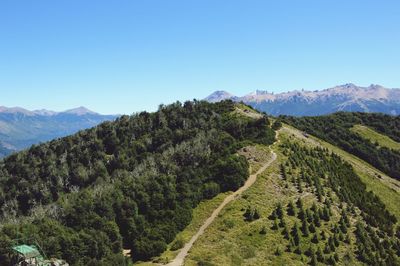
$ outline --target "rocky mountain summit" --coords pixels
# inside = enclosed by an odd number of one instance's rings
[[[231,99],[235,101],[241,101],[259,110],[274,115],[279,115],[283,114],[287,115],[304,116],[320,115],[332,113],[339,111],[379,112],[394,115],[400,115],[400,89],[391,89],[378,85],[373,84],[367,87],[363,87],[350,83],[331,88],[313,91],[303,90],[297,90],[280,93],[276,93],[260,90],[251,93],[241,97],[238,97],[224,91],[216,91],[204,100],[215,102],[227,99]]]

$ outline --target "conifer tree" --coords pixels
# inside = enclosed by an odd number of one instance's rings
[[[330,254],[331,252],[330,246],[329,243],[326,243],[324,249],[324,253],[326,254]]]
[[[274,210],[273,211],[269,217],[270,220],[274,220],[278,218],[276,211],[276,209]]]
[[[277,247],[275,253],[276,256],[281,256],[282,254],[282,252],[279,247]]]
[[[296,210],[294,205],[292,201],[291,200],[288,204],[287,209],[287,214],[290,216],[295,216],[296,214]]]
[[[299,255],[302,255],[302,252],[300,246],[297,245],[297,246],[294,252]]]
[[[346,234],[345,241],[345,243],[350,244],[351,244],[351,239],[349,235],[350,234]]]
[[[345,234],[347,233],[347,226],[345,220],[342,218],[344,217],[342,217],[339,222],[340,224],[340,231]]]
[[[242,215],[244,216],[246,221],[251,221],[253,218],[254,213],[251,207],[247,207],[244,214]]]
[[[295,245],[298,246],[300,242],[299,229],[297,223],[297,221],[292,228],[291,233],[291,235],[293,239]]]
[[[335,264],[336,266],[336,261],[333,255],[331,255],[328,260],[328,263],[334,266]]]
[[[311,209],[314,213],[317,212],[318,207],[317,206],[315,202],[313,202]]]
[[[317,259],[316,254],[312,254],[311,256],[310,265],[313,266],[317,266],[318,262],[317,264]]]
[[[346,226],[349,227],[350,225],[350,221],[347,214],[347,211],[343,210],[342,215],[342,219],[343,219]]]
[[[313,236],[311,241],[315,244],[318,244],[319,242],[319,237],[320,239],[318,231],[316,231]]]
[[[306,220],[303,220],[301,229],[303,234],[303,236],[308,237],[309,235],[309,231],[308,224]]]
[[[299,193],[303,193],[302,183],[300,177],[298,177],[297,180],[297,185],[298,191]]]
[[[286,227],[286,222],[284,217],[283,216],[280,220],[279,226],[282,228]]]
[[[306,211],[307,221],[310,223],[314,222],[313,221],[313,215],[311,211],[309,210],[311,209],[306,209]]]
[[[313,223],[312,222],[309,226],[309,230],[311,233],[315,233],[316,231],[316,229]]]
[[[297,201],[296,202],[297,208],[302,209],[304,208],[303,202],[301,198],[299,197]]]
[[[287,246],[286,251],[288,252],[292,252],[294,249],[294,247],[290,242]]]
[[[282,233],[285,239],[289,239],[290,237],[290,233],[288,228],[286,224],[282,232]]]
[[[323,219],[323,208],[318,208],[318,215],[320,219]]]
[[[337,253],[334,253],[334,257],[336,263],[337,262],[339,261],[339,257]]]
[[[296,244],[293,238],[291,237],[290,236],[289,245],[291,247],[291,251],[294,251],[295,248],[293,248],[297,245]]]
[[[323,262],[324,259],[322,251],[320,246],[319,245],[316,253],[317,260],[320,262]]]
[[[336,249],[335,243],[332,237],[329,237],[328,242],[329,248],[333,253]]]
[[[338,247],[340,243],[339,242],[338,235],[335,233],[333,236],[333,242],[336,248],[337,247]]]
[[[315,254],[315,251],[311,245],[310,245],[308,249],[306,250],[304,254],[307,256],[311,257],[312,254]]]
[[[321,231],[320,236],[321,236],[321,240],[326,240],[326,235],[325,231]]]
[[[282,219],[283,215],[283,209],[281,203],[278,203],[276,210],[277,217],[280,219]]]
[[[298,213],[298,217],[300,220],[304,220],[307,219],[307,216],[305,211],[303,207],[301,207]]]
[[[338,240],[340,241],[344,241],[345,238],[342,232],[340,231],[338,235]]]
[[[326,221],[329,221],[330,219],[330,213],[329,209],[327,205],[324,205],[323,210],[323,214],[322,218]]]
[[[313,216],[314,224],[316,227],[320,227],[321,225],[320,219],[318,211],[316,211]]]
[[[285,167],[282,163],[281,165],[281,170],[280,168],[281,172],[281,173],[283,180],[287,180],[287,176]]]
[[[272,227],[273,230],[278,230],[279,228],[279,226],[278,219],[275,219]]]

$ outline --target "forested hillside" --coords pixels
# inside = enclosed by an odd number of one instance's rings
[[[355,173],[350,165],[344,161],[338,156],[318,147],[309,149],[294,143],[283,144],[284,152],[288,157],[286,164],[280,166],[283,179],[290,182],[301,192],[308,190],[314,193],[319,203],[313,203],[310,209],[304,208],[301,198],[296,202],[296,207],[290,202],[287,207],[288,216],[298,216],[301,227],[296,225],[290,230],[285,228],[289,240],[291,235],[294,241],[289,243],[288,250],[299,253],[303,252],[300,245],[304,241],[308,244],[307,238],[310,237],[311,243],[309,249],[304,252],[311,259],[310,264],[316,265],[317,261],[329,264],[334,264],[339,261],[340,256],[335,252],[342,244],[347,245],[352,243],[350,232],[354,232],[356,250],[355,255],[356,259],[369,265],[394,265],[400,262],[398,258],[400,249],[399,235],[394,236],[397,220],[394,215],[388,212],[385,206],[377,196],[366,190],[366,186]],[[331,206],[336,201],[340,202],[338,210],[341,218],[330,224],[332,213]],[[283,216],[279,214],[280,204],[270,217],[276,220],[280,219],[280,224],[285,224]],[[325,231],[320,227],[324,223],[328,223],[331,228],[325,239],[321,234],[325,235]],[[385,248],[380,247],[382,242]],[[350,227],[355,226],[355,231]],[[303,237],[299,236],[301,231]],[[344,261],[349,258],[343,258]]]
[[[143,112],[132,116],[123,116],[114,122],[106,122],[96,127],[71,136],[49,142],[12,155],[0,163],[0,205],[1,209],[0,264],[7,265],[7,253],[14,238],[35,239],[47,255],[66,259],[71,265],[122,265],[127,263],[122,255],[122,248],[131,249],[133,260],[147,259],[160,253],[191,220],[192,209],[203,199],[210,198],[223,191],[234,190],[243,184],[248,176],[248,164],[245,158],[236,154],[237,149],[248,143],[272,144],[276,136],[267,118],[252,119],[233,112],[236,106],[231,100],[215,104],[195,101],[162,106],[154,113]]]
[[[271,148],[279,157],[264,174],[259,177],[254,185],[233,203],[226,207],[224,212],[219,216],[205,233],[194,245],[184,265],[394,265],[400,265],[400,229],[397,218],[387,207],[380,197],[364,183],[364,179],[357,174],[358,170],[341,156],[324,147],[324,143],[315,138],[302,135],[300,131],[284,125],[278,135],[278,140]],[[256,166],[263,157],[257,157],[255,161],[250,161],[251,167]]]
[[[400,116],[393,116],[381,114],[353,113],[340,112],[331,115],[311,117],[299,117],[281,116],[281,119],[287,123],[297,128],[322,139],[347,151],[361,158],[390,176],[400,180],[400,151],[386,147],[381,147],[376,143],[364,138],[350,129],[354,126],[359,124],[367,126],[385,135],[398,142],[400,141]]]

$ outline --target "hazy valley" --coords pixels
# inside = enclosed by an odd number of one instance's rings
[[[101,115],[91,111],[83,107],[73,109],[62,112],[57,112],[46,110],[29,111],[25,109],[17,107],[14,108],[0,107],[0,158],[9,154],[29,147],[34,144],[73,134],[80,130],[86,129],[97,125],[105,121],[114,119],[118,116],[112,115]]]

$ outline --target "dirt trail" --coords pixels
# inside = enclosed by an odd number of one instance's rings
[[[249,177],[245,183],[245,184],[232,194],[226,197],[223,202],[219,205],[217,209],[215,209],[211,215],[204,223],[197,232],[190,240],[180,251],[174,260],[166,266],[179,266],[183,265],[184,260],[188,254],[189,251],[193,245],[196,240],[203,234],[205,230],[215,219],[221,211],[225,206],[236,198],[242,193],[246,190],[252,185],[253,185],[256,180],[258,175],[265,171],[271,164],[271,163],[275,161],[277,156],[272,150],[272,156],[270,160],[266,163],[254,174]]]

